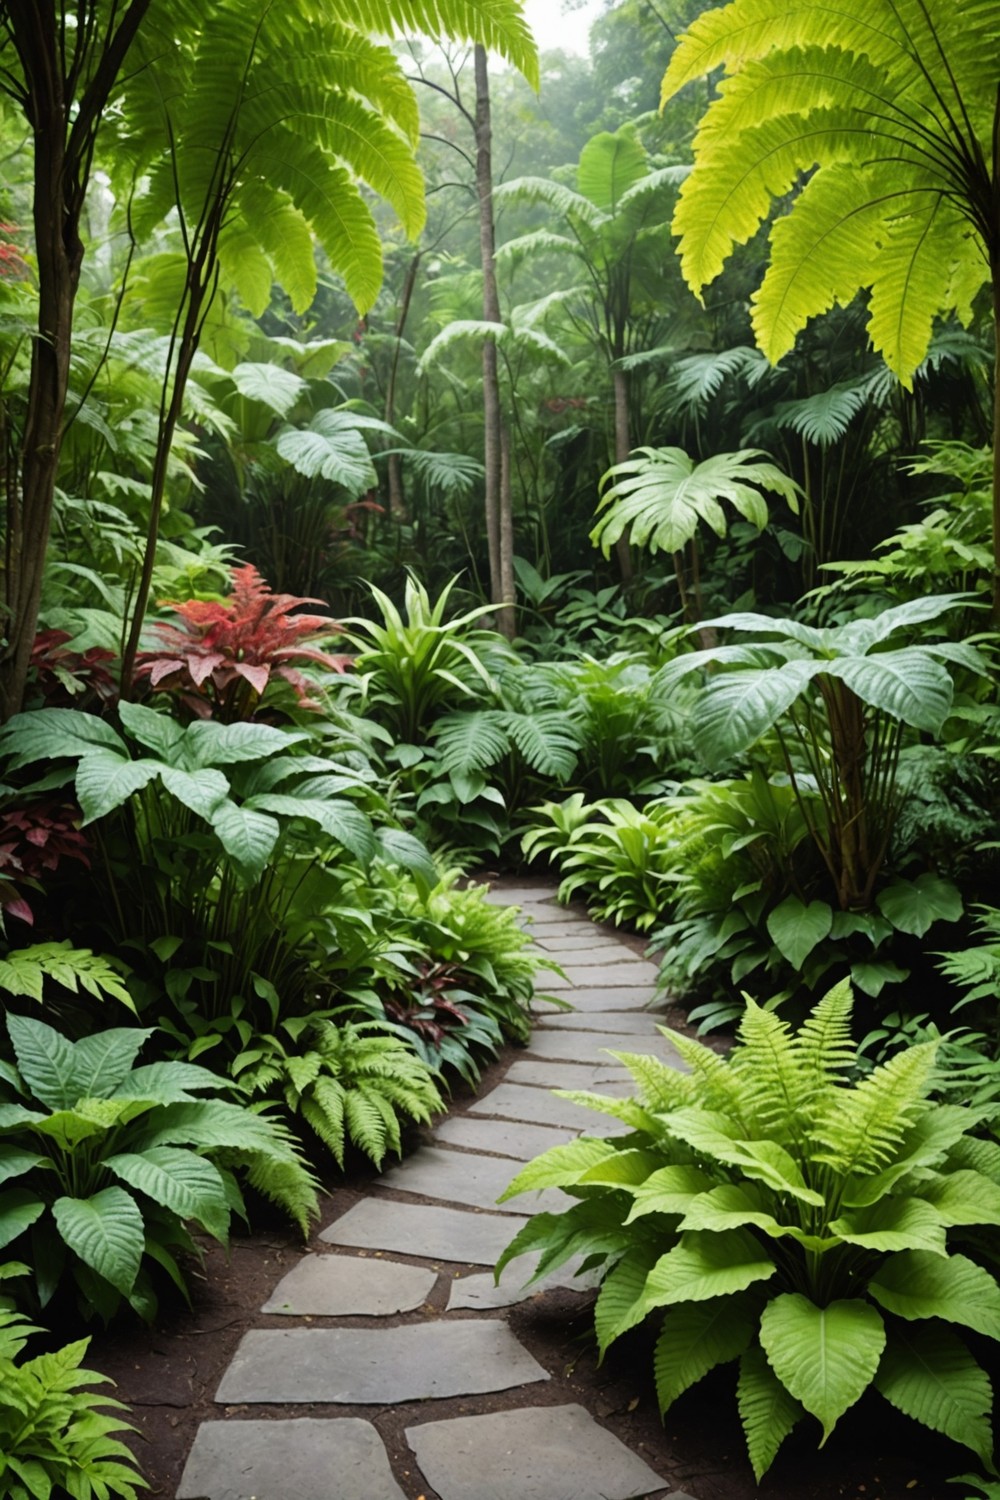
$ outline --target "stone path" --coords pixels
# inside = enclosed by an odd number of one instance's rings
[[[548,1191],[498,1206],[496,1200],[520,1165],[551,1144],[613,1124],[548,1091],[576,1087],[627,1092],[627,1074],[603,1049],[654,1050],[667,1059],[673,1054],[644,1007],[651,999],[657,971],[617,936],[556,905],[552,887],[497,889],[489,899],[521,906],[537,943],[562,966],[565,976],[541,976],[539,986],[572,1002],[572,1012],[538,1001],[539,1022],[524,1056],[513,1061],[502,1081],[465,1113],[440,1122],[430,1143],[384,1174],[367,1198],[345,1211],[277,1287],[261,1310],[261,1326],[244,1336],[215,1396],[221,1418],[200,1425],[176,1500],[648,1500],[694,1500],[676,1489],[578,1403],[524,1405],[524,1390],[552,1378],[510,1330],[503,1310],[538,1293],[522,1286],[532,1258],[515,1261],[495,1288],[491,1267],[529,1212],[565,1206],[563,1194]],[[408,1451],[393,1464],[378,1425],[383,1414],[421,1402],[403,1429]],[[435,1419],[434,1399],[467,1396],[461,1416]],[[543,1284],[581,1286],[563,1270]],[[338,1407],[369,1410],[372,1418],[338,1414]]]

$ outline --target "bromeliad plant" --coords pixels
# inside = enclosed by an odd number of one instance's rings
[[[46,1306],[65,1279],[75,1283],[82,1314],[109,1319],[124,1302],[150,1321],[158,1308],[151,1272],[156,1265],[187,1295],[178,1253],[198,1253],[188,1225],[226,1244],[232,1212],[243,1214],[243,1200],[232,1169],[242,1169],[252,1186],[276,1202],[305,1233],[317,1209],[315,1186],[285,1128],[271,1117],[214,1096],[233,1087],[229,1080],[188,1062],[135,1063],[152,1030],[135,1027],[104,1030],[74,1043],[36,1018],[7,1015],[13,1061],[0,1060],[0,1242],[32,1264],[36,1304]]]
[[[663,1314],[653,1369],[662,1412],[715,1366],[739,1360],[739,1408],[755,1475],[765,1474],[787,1434],[808,1414],[820,1421],[824,1444],[842,1415],[872,1386],[897,1409],[971,1449],[992,1470],[990,1380],[969,1351],[961,1330],[1000,1340],[1000,1287],[991,1272],[960,1247],[964,1228],[1000,1225],[1000,1159],[994,1146],[971,1135],[985,1112],[929,1101],[938,1044],[911,1046],[855,1083],[850,1080],[859,1054],[850,1039],[851,993],[845,981],[821,1000],[797,1034],[765,1008],[749,1001],[736,1046],[726,1059],[684,1036],[667,1032],[690,1073],[649,1057],[618,1053],[636,1081],[638,1097],[619,1100],[576,1092],[567,1096],[626,1124],[629,1133],[554,1147],[522,1170],[504,1195],[559,1186],[577,1201],[565,1213],[535,1215],[504,1251],[496,1271],[527,1250],[541,1251],[536,1278],[577,1253],[606,1269],[594,1316],[601,1351],[652,1313]]]

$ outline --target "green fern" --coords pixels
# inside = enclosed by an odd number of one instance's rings
[[[328,1017],[317,1016],[283,1023],[291,1042],[284,1043],[274,1036],[260,1036],[233,1061],[233,1073],[250,1093],[281,1100],[292,1116],[301,1115],[343,1168],[348,1140],[380,1167],[389,1151],[400,1154],[402,1147],[400,1117],[426,1124],[444,1105],[430,1070],[398,1036],[392,1035],[376,1022],[336,1022]]]
[[[665,1082],[664,1065],[623,1056],[640,1086],[642,1101],[571,1093],[576,1101],[627,1122],[629,1133],[555,1148],[521,1169],[504,1196],[555,1185],[575,1200],[563,1215],[539,1215],[507,1246],[497,1269],[530,1248],[550,1267],[574,1253],[606,1269],[596,1317],[600,1349],[655,1311],[663,1318],[653,1366],[662,1409],[716,1365],[740,1359],[739,1404],[754,1472],[760,1480],[788,1432],[808,1414],[818,1418],[824,1438],[869,1385],[908,1415],[964,1444],[990,1466],[989,1383],[962,1341],[963,1327],[1000,1340],[1000,1287],[989,1270],[953,1250],[952,1239],[969,1226],[1000,1224],[1000,1150],[971,1136],[977,1114],[928,1101],[936,1043],[912,1046],[857,1083],[850,1080],[858,1051],[849,1045],[851,992],[842,984],[820,1002],[803,1028],[794,1032],[765,1008],[749,1003],[735,1048],[727,1059],[682,1036],[666,1032],[692,1071]]]
[[[24,996],[42,1003],[44,982],[49,980],[74,994],[81,990],[99,1000],[108,995],[134,1010],[134,1005],[124,982],[121,970],[112,961],[83,948],[76,948],[66,939],[61,942],[50,942],[10,951],[0,961],[0,987],[12,996]]]

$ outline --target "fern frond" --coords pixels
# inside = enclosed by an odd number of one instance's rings
[[[853,1088],[836,1090],[820,1113],[812,1130],[813,1137],[824,1149],[815,1153],[817,1158],[848,1174],[873,1173],[886,1165],[922,1106],[933,1070],[939,1043],[932,1041],[907,1048],[876,1069]]]
[[[851,1025],[853,998],[849,980],[844,980],[829,991],[814,1007],[794,1037],[792,1044],[807,1071],[832,1082],[842,1081],[846,1073],[855,1065],[857,1052],[852,1036]]]
[[[478,710],[470,712],[445,715],[437,723],[434,730],[435,744],[439,752],[441,768],[447,773],[456,772],[463,775],[491,768],[506,755],[510,747],[505,715],[499,710]]]

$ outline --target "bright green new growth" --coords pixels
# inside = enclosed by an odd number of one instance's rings
[[[71,1495],[77,1500],[137,1499],[138,1491],[149,1487],[136,1471],[134,1456],[116,1434],[133,1429],[114,1413],[126,1410],[120,1402],[84,1388],[104,1383],[108,1378],[80,1366],[90,1341],[85,1339],[31,1359],[20,1359],[29,1335],[39,1331],[19,1314],[0,1308],[0,1495],[6,1500],[29,1500],[55,1493]],[[0,1265],[0,1278],[18,1273],[22,1267]]]
[[[953,1230],[1000,1223],[1000,1175],[970,1137],[982,1113],[927,1100],[937,1044],[911,1046],[855,1084],[848,1080],[857,1055],[850,1038],[851,994],[845,982],[821,999],[798,1033],[749,998],[737,1045],[727,1060],[682,1035],[665,1031],[691,1070],[687,1075],[651,1057],[617,1054],[635,1078],[639,1097],[623,1100],[576,1093],[568,1097],[629,1124],[630,1134],[555,1147],[520,1171],[505,1195],[558,1185],[578,1201],[565,1213],[536,1215],[506,1248],[496,1270],[524,1251],[541,1250],[537,1278],[576,1253],[608,1267],[594,1314],[601,1351],[652,1312],[665,1309],[653,1363],[661,1411],[716,1365],[739,1359],[739,1407],[757,1479],[768,1469],[784,1437],[808,1412],[822,1424],[821,1446],[842,1416],[871,1385],[902,1412],[964,1445],[992,1467],[991,1385],[960,1337],[963,1327],[1000,1339],[1000,1288],[991,1272],[952,1246]]]
[[[968,0],[867,0],[863,6],[830,7],[817,0],[735,0],[701,15],[681,39],[663,81],[662,100],[721,65],[728,72],[695,137],[695,168],[683,188],[675,219],[685,278],[697,292],[716,276],[735,246],[751,239],[775,202],[809,177],[771,232],[770,264],[754,302],[754,326],[760,346],[773,362],[781,358],[810,318],[871,288],[869,331],[874,345],[901,380],[908,382],[927,351],[935,317],[954,311],[965,324],[971,320],[973,298],[991,274],[983,249],[995,245],[996,229],[991,209],[996,72],[983,61],[996,56],[998,26],[995,8]]]

